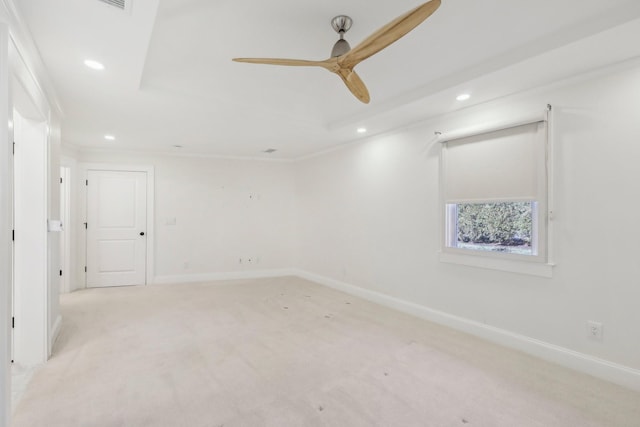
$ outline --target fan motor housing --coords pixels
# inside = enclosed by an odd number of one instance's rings
[[[349,44],[346,40],[343,39],[339,39],[334,45],[331,53],[331,57],[338,57],[345,54],[351,50],[351,48]]]

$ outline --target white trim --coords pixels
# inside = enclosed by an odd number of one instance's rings
[[[13,162],[10,145],[10,141],[12,129],[8,126],[11,116],[7,100],[10,96],[9,85],[9,68],[8,61],[9,29],[5,23],[0,22],[0,97],[1,101],[0,106],[0,427],[6,427],[10,426],[11,406],[11,378],[10,365],[12,345],[11,340],[12,330],[10,326],[12,307],[12,273],[13,269],[11,236],[13,207],[11,198],[12,190],[12,168]]]
[[[445,133],[436,132],[436,140],[442,144],[439,159],[439,230],[440,242],[439,261],[469,266],[551,278],[553,273],[553,263],[550,256],[551,252],[552,234],[551,220],[553,149],[550,127],[552,106],[548,103],[545,109],[516,117],[506,121],[484,124]],[[472,254],[464,253],[448,246],[448,234],[453,230],[447,230],[447,219],[446,204],[453,203],[471,202],[473,200],[456,200],[447,198],[445,179],[447,159],[447,142],[453,141],[472,136],[481,135],[526,125],[534,123],[544,123],[544,159],[540,159],[544,167],[544,177],[538,177],[538,193],[545,192],[539,197],[535,197],[537,203],[532,232],[536,234],[535,242],[537,255],[528,257],[515,255],[499,255],[495,253],[476,251]],[[512,199],[516,201],[521,199]]]
[[[9,24],[10,39],[16,48],[18,53],[34,80],[40,92],[45,98],[49,108],[53,107],[56,113],[62,116],[63,112],[53,84],[46,70],[46,67],[40,55],[35,42],[23,18],[15,5],[15,0],[2,0],[2,4],[7,13],[7,17]]]
[[[48,353],[47,358],[51,357],[53,347],[60,333],[62,322],[62,316],[58,315],[56,319],[52,328],[51,333],[49,337]]]
[[[479,268],[498,270],[516,273],[538,276],[548,278],[552,277],[554,264],[537,262],[535,260],[527,261],[487,256],[491,253],[482,253],[482,255],[471,255],[448,252],[439,252],[438,257],[440,262],[463,265]]]
[[[87,154],[108,154],[112,153],[125,154],[129,154],[139,156],[178,157],[187,158],[203,158],[221,160],[249,161],[279,163],[295,163],[297,159],[282,158],[276,157],[264,157],[233,155],[227,155],[211,153],[201,153],[185,151],[184,149],[177,150],[155,149],[126,149],[106,147],[84,146],[65,141],[63,146],[65,149],[72,150],[78,153]]]
[[[289,268],[283,269],[256,270],[252,271],[242,271],[222,272],[195,274],[156,276],[151,284],[177,284],[225,280],[246,279],[251,279],[268,278],[298,275],[297,270]]]
[[[547,113],[547,126],[546,130],[547,134],[545,157],[546,177],[546,185],[547,199],[546,210],[544,219],[546,219],[546,234],[545,238],[547,263],[554,265],[554,220],[553,216],[554,212],[554,160],[555,156],[554,119],[553,107],[549,103]]]
[[[67,253],[62,256],[69,258],[65,261],[63,268],[67,268],[66,274],[63,273],[63,278],[68,287],[64,292],[71,292],[75,290],[78,282],[77,265],[79,261],[77,254],[78,243],[76,237],[78,234],[78,194],[77,177],[78,171],[76,159],[60,155],[59,167],[68,169],[68,181],[65,185],[66,187],[69,209],[67,219],[67,223],[63,224],[64,232],[68,238]]]
[[[155,232],[156,234],[154,207],[155,209],[155,181],[154,166],[150,165],[133,165],[102,163],[83,163],[80,165],[85,181],[87,178],[87,171],[91,170],[102,171],[121,171],[144,172],[147,174],[147,223],[146,270],[145,283],[149,284],[153,283],[155,270]],[[83,202],[85,206],[84,218],[87,222],[86,201],[86,186],[84,186],[84,198]],[[86,266],[86,242],[84,254]],[[86,288],[86,273],[84,284]],[[85,231],[85,243],[86,241],[86,229]]]
[[[60,182],[60,219],[62,222],[62,230],[60,234],[60,242],[61,249],[59,258],[61,262],[59,263],[62,274],[60,282],[60,293],[67,293],[71,292],[71,282],[72,270],[71,266],[72,256],[72,231],[71,188],[71,167],[59,164],[61,184]]]
[[[437,134],[439,142],[444,143],[472,136],[476,136],[508,129],[535,123],[543,122],[547,122],[547,109],[542,112],[538,112],[511,120],[502,122],[483,124],[477,126],[446,132],[440,132]]]
[[[635,390],[640,392],[640,370],[622,365],[519,334],[433,309],[384,294],[362,288],[343,282],[302,270],[294,270],[297,276],[405,313],[464,332],[503,346],[518,350],[553,363]]]
[[[40,83],[31,69],[28,65],[24,56],[20,50],[15,39],[12,38],[9,50],[9,57],[11,73],[10,86],[13,85],[17,88],[19,87],[34,110],[28,111],[21,111],[18,104],[14,98],[13,102],[13,108],[19,111],[25,119],[37,121],[45,120],[49,122],[52,115],[51,107]]]

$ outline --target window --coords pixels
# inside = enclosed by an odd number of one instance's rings
[[[522,202],[466,203],[446,204],[446,222],[451,225],[450,232],[447,236],[446,247],[457,248],[468,250],[485,251],[509,254],[530,255],[537,255],[538,249],[535,222],[537,215],[537,201],[525,201]]]
[[[498,129],[443,138],[441,170],[442,186],[442,205],[444,222],[441,260],[491,268],[520,271],[523,264],[547,264],[547,213],[548,209],[547,190],[547,121],[542,119]],[[525,272],[531,272],[531,268],[527,267]]]

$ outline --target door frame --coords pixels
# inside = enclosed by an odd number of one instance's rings
[[[71,292],[71,277],[72,273],[71,262],[71,249],[72,245],[71,234],[71,175],[71,166],[60,165],[60,219],[62,222],[62,231],[60,235],[60,253],[59,262],[61,273],[60,293],[67,293]]]
[[[80,166],[82,174],[80,206],[82,207],[81,222],[78,226],[81,227],[83,238],[83,247],[80,248],[81,258],[84,262],[79,267],[84,275],[84,287],[87,288],[87,276],[84,270],[87,262],[87,232],[85,228],[84,223],[88,221],[87,216],[87,181],[88,171],[139,172],[146,172],[146,189],[147,193],[146,204],[146,219],[147,223],[145,285],[152,284],[154,280],[155,240],[155,222],[154,218],[155,194],[154,190],[155,186],[154,166],[150,165],[136,165],[101,163],[82,163]]]
[[[13,208],[12,196],[13,164],[12,151],[13,127],[11,107],[5,100],[10,98],[9,77],[10,72],[8,50],[10,41],[9,27],[5,22],[0,22],[0,97],[3,101],[0,105],[0,427],[8,427],[10,423],[11,407],[11,371],[10,366],[12,346],[11,318],[12,312],[12,276],[13,272],[12,249],[12,235],[11,230],[13,226],[12,214]]]

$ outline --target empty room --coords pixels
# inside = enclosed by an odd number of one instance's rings
[[[636,0],[576,0],[527,2],[520,0],[273,1],[239,0],[0,0],[0,427],[464,426],[505,427],[640,427],[640,226],[640,3]]]

